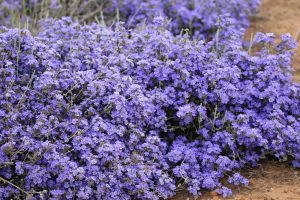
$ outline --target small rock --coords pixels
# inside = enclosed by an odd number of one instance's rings
[[[250,179],[249,182],[250,184],[255,185],[256,183],[255,179]]]
[[[213,191],[209,193],[211,194],[210,195],[214,197],[218,196],[218,193],[214,191]]]

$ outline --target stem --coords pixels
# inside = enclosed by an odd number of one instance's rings
[[[10,185],[14,187],[22,192],[26,194],[26,196],[29,196],[33,194],[37,194],[42,195],[43,192],[28,192],[16,185],[10,181],[9,181],[5,179],[0,176],[0,181],[1,181]]]
[[[27,195],[31,194],[30,193],[24,190],[11,182],[1,177],[0,176],[0,181],[1,181],[10,185],[16,188]]]

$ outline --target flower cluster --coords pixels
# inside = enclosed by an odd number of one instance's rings
[[[161,16],[172,20],[169,25],[171,30],[174,34],[180,34],[184,30],[188,30],[190,34],[198,38],[205,39],[212,37],[212,33],[215,33],[217,29],[216,25],[220,19],[220,16],[227,15],[227,14],[233,19],[232,22],[234,24],[235,28],[243,32],[245,28],[247,28],[249,24],[249,16],[254,15],[259,7],[261,0],[235,0],[231,1],[223,0],[167,0],[163,1],[157,0],[145,1],[135,0],[113,0],[111,8],[119,10],[121,18],[125,20],[128,27],[130,27],[139,23],[144,22],[151,23],[154,17]]]
[[[236,171],[246,165],[255,165],[262,155],[271,155],[283,160],[292,157],[294,166],[300,167],[300,85],[292,82],[290,65],[292,53],[295,44],[290,35],[283,35],[279,44],[274,43],[274,35],[258,33],[249,52],[242,50],[238,40],[232,35],[223,34],[207,43],[197,40],[193,40],[186,34],[176,36],[168,29],[169,25],[162,17],[156,17],[148,26],[140,25],[128,31],[123,24],[117,24],[112,30],[97,24],[82,25],[67,18],[56,20],[49,19],[44,21],[40,32],[34,37],[26,30],[4,28],[0,36],[0,82],[0,115],[0,199],[20,198],[37,199],[166,199],[174,195],[177,187],[185,187],[195,196],[200,195],[203,189],[214,190],[227,197],[233,193],[220,182],[225,179],[233,185],[247,185],[248,181]],[[225,28],[226,20],[218,25]],[[226,27],[235,34],[234,28]]]
[[[127,27],[132,28],[141,23],[152,23],[154,17],[161,16],[172,21],[169,24],[171,32],[176,35],[188,30],[190,35],[203,39],[211,39],[217,30],[217,24],[224,15],[228,15],[232,19],[232,23],[236,29],[243,33],[249,24],[249,17],[256,14],[261,0],[234,0],[230,1],[226,0],[163,0],[114,0],[78,1],[48,0],[4,0],[0,5],[0,20],[1,24],[10,25],[12,24],[18,26],[20,22],[24,23],[28,21],[32,22],[28,24],[35,24],[37,20],[48,16],[53,17],[69,16],[74,18],[78,18],[82,21],[92,21],[96,18],[102,23],[111,25],[120,20],[126,22]]]

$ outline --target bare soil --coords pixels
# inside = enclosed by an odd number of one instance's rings
[[[242,174],[249,178],[250,182],[249,187],[234,187],[230,186],[233,190],[234,196],[226,199],[237,200],[300,200],[300,169],[295,169],[286,163],[280,163],[272,161],[264,161],[256,168],[242,170]],[[245,38],[248,39],[257,32],[274,33],[278,36],[287,33],[292,34],[294,38],[300,41],[300,0],[263,0],[260,12],[258,15],[251,20],[251,26],[246,33]],[[169,200],[222,200],[223,198],[219,196],[214,192],[205,192],[201,197],[197,198],[190,196],[187,192],[181,191],[173,198]],[[300,48],[298,48],[294,57],[293,63],[293,67],[295,70],[294,75],[294,79],[298,81],[300,80]]]

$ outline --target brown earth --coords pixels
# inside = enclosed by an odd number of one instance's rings
[[[280,163],[269,161],[263,161],[257,168],[251,169],[245,169],[241,171],[250,181],[250,185],[247,187],[239,187],[233,188],[234,196],[226,199],[237,200],[300,200],[300,169],[295,169],[285,163]],[[294,38],[300,41],[300,0],[263,0],[260,12],[258,15],[251,20],[251,26],[247,32],[245,38],[248,39],[257,32],[274,33],[278,36],[287,33],[292,34]],[[169,200],[219,200],[223,199],[214,192],[205,192],[200,198],[195,198],[183,191],[180,191],[175,197]],[[300,79],[300,48],[298,48],[294,57],[293,64],[295,81]]]

